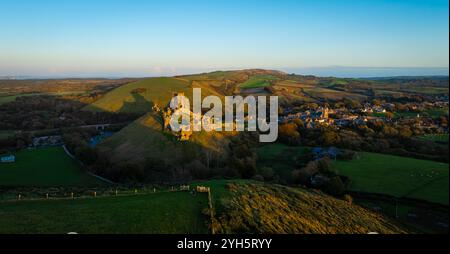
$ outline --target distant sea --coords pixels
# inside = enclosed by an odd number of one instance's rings
[[[305,75],[311,75],[323,77],[357,78],[386,77],[409,76],[449,76],[449,67],[443,67],[424,68],[414,67],[352,67],[332,66],[330,67],[317,67],[295,68],[286,68],[282,70],[288,73],[293,73]]]

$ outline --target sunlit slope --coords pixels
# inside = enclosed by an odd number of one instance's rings
[[[151,78],[145,79],[119,87],[106,94],[103,98],[86,107],[87,110],[132,113],[143,113],[151,111],[151,108],[155,103],[161,106],[167,105],[175,92],[184,92],[188,97],[192,97],[192,91],[189,80],[167,77],[161,77],[159,78]]]
[[[259,233],[263,234],[280,233],[331,234],[366,234],[372,232],[387,234],[396,233],[406,233],[405,229],[380,214],[367,210],[357,205],[329,196],[318,191],[254,182],[230,182],[226,183],[222,181],[211,184],[214,206],[218,208],[216,219],[214,224],[215,232],[222,233]],[[213,197],[217,194],[221,197]]]

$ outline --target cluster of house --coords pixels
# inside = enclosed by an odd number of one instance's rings
[[[395,104],[389,103],[382,105],[371,105],[370,103],[366,103],[360,111],[360,112],[367,113],[385,113],[387,112],[386,108],[395,108]]]
[[[284,111],[288,113],[279,117],[279,122],[289,122],[298,119],[302,120],[305,124],[305,128],[313,128],[317,126],[332,125],[343,127],[350,125],[350,124],[361,125],[367,124],[368,122],[387,121],[386,117],[372,115],[370,114],[379,113],[395,112],[396,105],[392,103],[383,103],[378,105],[374,105],[370,103],[365,103],[362,108],[356,109],[348,109],[344,107],[335,109],[331,109],[326,107],[319,107],[314,110],[308,110],[301,112],[293,112],[292,108]],[[434,102],[407,103],[408,108],[415,111],[423,111],[432,108],[448,108],[449,104],[448,101],[438,101]],[[437,128],[436,124],[424,121],[414,123],[422,128]],[[416,118],[421,118],[421,114],[417,113]],[[329,117],[329,115],[333,115],[333,117]]]
[[[56,146],[60,146],[64,144],[63,141],[62,136],[58,135],[53,135],[55,136],[47,136],[37,137],[33,138],[32,142],[30,145],[30,147],[35,147],[33,148],[41,147]]]
[[[326,107],[320,107],[316,110],[307,110],[303,112],[291,113],[285,116],[280,116],[279,119],[280,122],[288,122],[293,120],[298,119],[302,120],[305,124],[307,128],[312,128],[316,124],[322,124],[329,125],[333,124],[334,120],[335,119],[329,118],[329,114],[335,112]]]
[[[330,109],[326,107],[320,107],[315,110],[307,110],[303,112],[293,113],[289,114],[285,116],[280,116],[279,121],[282,122],[288,122],[293,120],[298,119],[302,120],[305,124],[305,128],[313,128],[317,126],[321,126],[325,125],[327,126],[334,125],[343,127],[352,124],[363,125],[370,121],[382,121],[383,119],[379,117],[372,116],[358,115],[354,114],[349,111],[345,109]],[[332,114],[340,115],[340,118],[332,118],[328,116]]]

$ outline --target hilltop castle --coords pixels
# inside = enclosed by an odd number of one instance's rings
[[[179,141],[188,141],[191,135],[192,135],[192,130],[188,131],[181,129],[182,130],[176,132],[171,129],[171,125],[170,124],[171,118],[174,112],[177,110],[183,109],[182,115],[183,114],[190,114],[191,118],[193,113],[182,104],[185,103],[181,100],[176,99],[178,98],[182,98],[180,97],[185,96],[183,92],[178,92],[180,93],[173,93],[173,98],[175,98],[175,102],[178,106],[174,109],[173,110],[170,106],[170,101],[168,104],[163,110],[159,108],[160,107],[156,104],[152,107],[153,111],[159,113],[162,119],[163,125],[163,131],[168,130],[173,132]]]

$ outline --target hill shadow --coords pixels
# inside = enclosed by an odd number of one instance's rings
[[[122,106],[119,110],[119,112],[141,113],[143,114],[151,111],[154,104],[152,101],[147,100],[144,96],[139,93],[131,93],[132,96],[134,101],[130,102],[128,102],[124,101]]]

